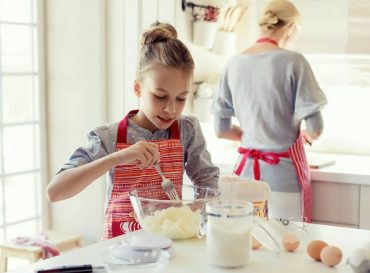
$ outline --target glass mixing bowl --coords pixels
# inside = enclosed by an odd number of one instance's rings
[[[218,190],[207,187],[188,185],[175,186],[177,192],[181,200],[169,200],[161,186],[154,186],[139,188],[129,192],[130,199],[134,210],[136,219],[144,230],[165,236],[171,239],[188,239],[196,237],[201,221],[201,212],[204,208],[206,202],[217,198],[221,195]]]

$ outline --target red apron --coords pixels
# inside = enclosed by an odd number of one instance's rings
[[[279,163],[281,157],[291,159],[296,171],[298,180],[300,185],[303,205],[303,212],[304,220],[311,223],[312,217],[312,193],[309,169],[304,148],[302,139],[300,134],[297,139],[293,145],[289,148],[287,152],[278,153],[266,152],[262,152],[257,150],[253,150],[247,149],[240,147],[237,152],[244,155],[243,156],[240,162],[236,167],[234,173],[239,176],[241,173],[245,165],[248,158],[253,158],[253,170],[254,176],[256,180],[260,180],[260,174],[259,161],[257,160],[262,160],[269,164],[274,165]]]
[[[114,174],[113,187],[105,214],[104,227],[102,239],[109,239],[141,228],[135,219],[133,209],[128,194],[129,191],[137,188],[149,186],[161,185],[162,179],[154,168],[147,168],[141,169],[134,163],[129,165],[121,165],[115,167]],[[177,120],[170,127],[170,138],[161,140],[149,141],[157,143],[160,154],[160,166],[165,176],[169,179],[176,185],[182,185],[183,173],[183,153]],[[118,127],[116,149],[116,151],[127,148],[132,145],[127,143],[127,129],[129,116],[138,112],[135,110],[130,112],[120,123]],[[168,198],[163,191],[163,200]]]

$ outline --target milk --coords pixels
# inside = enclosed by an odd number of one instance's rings
[[[234,223],[226,222],[230,219],[217,219],[217,220],[207,224],[207,257],[210,264],[220,267],[243,267],[249,260],[251,249],[251,227],[235,226],[237,221],[233,221]]]
[[[251,231],[253,220],[253,207],[251,203],[245,201],[237,200],[226,201],[224,200],[216,200],[206,204],[207,227],[206,232],[207,258],[209,263],[215,266],[228,268],[241,267],[248,263],[252,246]]]

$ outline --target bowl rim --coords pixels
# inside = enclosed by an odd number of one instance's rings
[[[170,260],[170,255],[166,250],[159,248],[157,248],[147,249],[152,251],[155,250],[160,252],[160,257],[157,261],[153,262],[141,263],[131,263],[124,260],[120,260],[120,259],[113,256],[109,248],[105,248],[99,255],[105,269],[106,269],[106,266],[120,266],[124,267],[128,269],[151,268],[163,265],[167,265]],[[111,260],[108,259],[113,259],[113,263]]]
[[[196,200],[197,201],[202,201],[211,200],[217,198],[221,196],[221,191],[218,189],[205,186],[190,185],[182,184],[181,187],[202,189],[206,190],[210,190],[215,193],[216,193],[216,196],[214,196],[206,198],[192,199],[169,200],[153,199],[155,198],[140,197],[136,195],[133,194],[134,191],[142,191],[150,189],[162,188],[162,186],[160,185],[148,186],[136,188],[129,191],[128,194],[130,198],[132,197],[145,201],[153,201],[173,204],[174,203],[182,203],[185,201],[191,202]],[[177,186],[175,185],[175,187],[179,187]]]

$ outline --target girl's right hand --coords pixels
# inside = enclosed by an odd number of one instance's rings
[[[130,163],[135,163],[141,168],[145,168],[149,166],[153,166],[155,163],[159,162],[160,156],[158,149],[158,145],[152,142],[141,141],[134,144],[129,147],[124,149],[117,152],[117,154],[119,161],[118,165]]]

